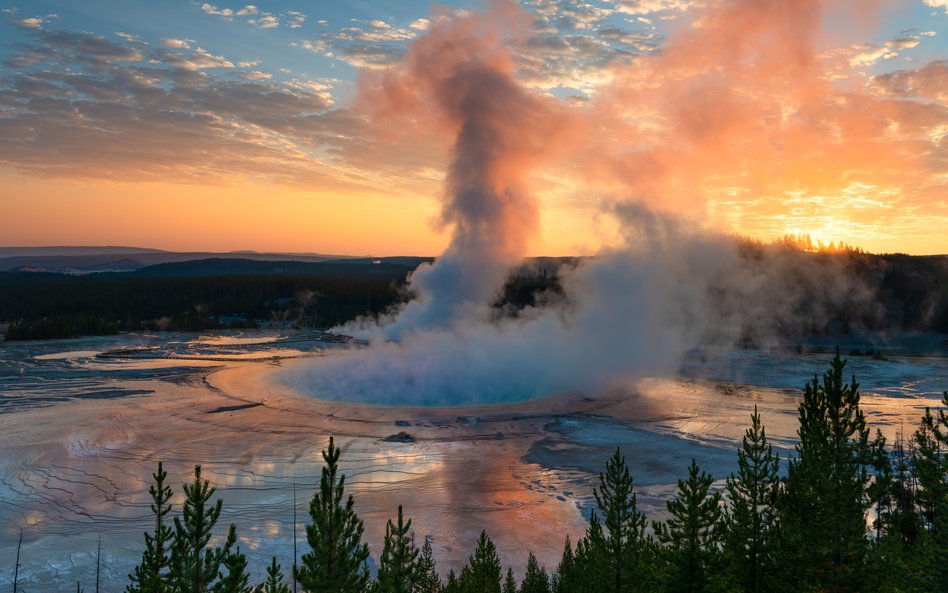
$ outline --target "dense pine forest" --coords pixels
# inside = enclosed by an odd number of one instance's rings
[[[272,322],[291,323],[313,327],[331,327],[363,315],[377,315],[405,297],[402,290],[411,267],[395,264],[311,264],[288,262],[245,262],[230,260],[207,260],[203,262],[160,265],[130,273],[113,273],[79,276],[23,272],[0,273],[0,323],[10,322],[5,336],[7,340],[64,338],[82,335],[109,335],[120,331],[163,330],[198,331],[212,329],[254,327]]]
[[[619,449],[606,463],[594,492],[596,504],[584,536],[574,543],[566,536],[558,566],[541,567],[531,551],[526,558],[500,558],[487,532],[483,532],[464,567],[436,567],[429,540],[419,542],[400,505],[392,511],[374,579],[369,570],[369,550],[363,539],[364,528],[339,467],[340,451],[330,436],[320,481],[309,505],[308,550],[298,558],[273,558],[264,583],[250,583],[247,561],[238,544],[236,525],[230,525],[220,546],[210,545],[223,504],[198,467],[184,489],[185,501],[180,509],[172,508],[168,474],[159,462],[150,491],[154,529],[145,535],[141,563],[130,571],[126,593],[286,593],[290,591],[356,593],[513,593],[920,592],[948,592],[948,391],[939,410],[927,409],[913,435],[888,444],[880,433],[872,435],[860,407],[859,384],[844,376],[845,363],[837,354],[828,371],[805,386],[799,409],[798,445],[789,460],[781,460],[768,442],[765,426],[755,408],[737,454],[738,473],[728,476],[723,491],[713,488],[713,478],[692,461],[673,498],[667,501],[668,518],[651,522],[638,507],[633,477]],[[526,562],[519,583],[511,567]]]
[[[212,259],[151,266],[132,272],[90,274],[81,276],[35,272],[0,272],[0,325],[9,324],[4,339],[45,339],[135,331],[179,330],[186,331],[260,326],[274,323],[313,327],[339,326],[359,316],[376,316],[411,298],[405,280],[421,259],[391,262],[371,263],[315,263]],[[720,317],[747,324],[742,341],[751,342],[760,331],[780,337],[807,335],[844,335],[860,329],[872,332],[901,331],[928,331],[948,333],[948,256],[875,255],[848,249],[813,251],[791,240],[768,244],[748,240],[738,241],[738,261],[727,279],[707,287],[707,300]],[[566,300],[560,277],[584,260],[580,258],[537,258],[514,270],[492,303],[497,316],[514,316],[525,307],[545,307]],[[746,318],[745,312],[758,303],[770,303],[783,314],[765,320]],[[747,282],[732,283],[730,277],[746,276]]]

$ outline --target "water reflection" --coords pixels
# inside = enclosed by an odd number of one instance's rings
[[[237,522],[239,537],[258,578],[273,554],[289,566],[295,527],[302,552],[309,500],[318,485],[324,447],[332,433],[344,450],[342,464],[374,554],[378,556],[386,522],[403,503],[419,538],[430,533],[441,569],[458,568],[468,555],[481,528],[489,530],[503,557],[518,561],[530,548],[547,567],[557,564],[564,535],[580,536],[591,502],[591,491],[604,462],[618,445],[627,455],[644,509],[657,518],[692,456],[719,479],[734,470],[736,449],[755,404],[759,406],[771,440],[784,454],[792,450],[797,426],[796,412],[803,383],[826,368],[830,356],[742,351],[689,360],[681,378],[649,378],[592,399],[570,394],[515,405],[457,409],[388,409],[320,401],[294,394],[271,380],[273,362],[240,362],[240,358],[311,355],[332,347],[301,335],[290,335],[132,336],[21,344],[0,350],[0,447],[0,556],[12,557],[20,528],[27,542],[21,574],[32,590],[66,591],[87,560],[89,532],[102,533],[108,588],[119,590],[141,551],[141,534],[150,526],[147,492],[151,473],[162,459],[180,506],[182,485],[199,462],[225,502],[221,525]],[[891,438],[902,427],[912,432],[925,405],[936,405],[948,378],[948,360],[937,358],[900,358],[884,361],[852,357],[847,370],[859,375],[867,419]],[[120,349],[189,355],[192,359],[97,358],[90,355]]]

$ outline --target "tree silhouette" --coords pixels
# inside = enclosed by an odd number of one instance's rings
[[[267,579],[254,589],[254,593],[290,593],[290,589],[284,582],[284,576],[282,573],[280,564],[277,563],[276,557],[272,557],[271,563],[267,570]]]
[[[513,572],[512,568],[509,567],[502,585],[501,592],[504,593],[518,593],[518,589],[516,581]]]
[[[334,445],[334,438],[330,437],[328,448],[321,453],[326,464],[322,469],[319,489],[314,495],[310,504],[310,514],[312,521],[306,528],[307,538],[311,551],[302,556],[297,578],[304,591],[315,593],[330,591],[337,593],[363,593],[368,586],[369,576],[367,561],[369,553],[368,546],[360,541],[364,531],[363,523],[354,512],[354,499],[350,494],[343,505],[346,476],[339,474],[338,462],[342,451]]]
[[[945,560],[948,556],[948,413],[943,409],[933,414],[927,406],[920,425],[914,436],[916,451],[914,462],[916,476],[919,484],[918,498],[927,530],[927,539],[930,543],[925,563],[928,569],[929,583],[933,591],[948,591],[948,566]],[[943,394],[942,405],[948,409],[948,391]]]
[[[461,590],[465,593],[501,593],[501,565],[493,543],[485,531],[481,531],[474,554],[469,557],[469,562],[464,568],[459,579]]]
[[[417,568],[418,581],[416,586],[415,593],[440,593],[442,586],[437,572],[430,540],[430,538],[426,537],[422,549]]]
[[[727,479],[727,488],[729,501],[726,516],[727,534],[725,540],[725,547],[735,580],[743,590],[752,593],[769,590],[767,582],[773,575],[777,516],[777,500],[780,483],[779,474],[779,459],[768,442],[756,404],[751,419],[751,427],[746,430],[738,454],[738,474]]]
[[[625,593],[632,589],[632,580],[639,575],[646,520],[645,515],[637,510],[637,497],[633,487],[633,481],[623,456],[617,446],[615,453],[606,463],[606,472],[599,476],[600,489],[594,489],[594,496],[598,506],[603,515],[604,525],[608,533],[605,540],[612,576],[612,584],[609,589],[615,593]]]
[[[148,489],[152,500],[150,507],[154,520],[154,532],[144,534],[145,546],[141,563],[129,577],[130,583],[126,588],[127,593],[160,593],[170,589],[169,554],[173,532],[165,517],[171,510],[170,500],[173,494],[171,488],[165,484],[167,473],[159,461],[157,472],[152,475],[154,482]]]
[[[382,593],[413,593],[418,580],[418,561],[419,551],[414,544],[410,533],[411,521],[403,522],[403,509],[399,504],[397,515],[397,524],[389,520],[386,526],[386,532],[377,579],[377,590]]]
[[[550,593],[550,587],[549,578],[545,570],[541,567],[532,551],[528,555],[527,567],[523,581],[520,588],[520,593]]]
[[[870,505],[867,489],[875,448],[883,448],[884,442],[870,443],[864,415],[859,407],[859,387],[853,376],[851,383],[845,383],[842,376],[845,362],[840,359],[838,349],[829,369],[823,376],[822,382],[815,378],[806,386],[799,410],[799,442],[796,446],[797,458],[790,461],[786,487],[786,502],[782,519],[785,526],[788,560],[788,580],[801,589],[809,582],[822,584],[834,591],[858,591],[867,549],[865,513]]]
[[[554,593],[566,593],[572,591],[577,590],[576,582],[579,576],[575,568],[574,554],[572,549],[570,537],[567,535],[565,539],[563,552],[555,574],[552,589]]]
[[[213,506],[208,507],[208,502],[215,492],[208,481],[202,479],[201,466],[197,465],[194,470],[194,482],[183,486],[185,497],[181,518],[174,517],[175,531],[170,561],[170,577],[173,591],[183,593],[206,593],[215,590],[221,568],[236,542],[236,526],[231,524],[224,545],[210,548],[209,543],[213,535],[213,529],[221,513],[222,502],[219,498]]]
[[[249,585],[249,576],[246,571],[248,562],[246,557],[238,546],[226,554],[222,562],[227,571],[220,574],[218,582],[214,586],[214,593],[251,593],[252,589]]]
[[[701,593],[713,590],[712,583],[712,568],[719,552],[722,535],[721,493],[710,493],[710,487],[713,481],[710,475],[701,471],[693,458],[689,467],[687,480],[678,480],[677,496],[665,504],[671,516],[665,523],[653,523],[657,539],[664,547],[667,588],[671,593]]]
[[[608,548],[602,525],[595,511],[593,511],[590,518],[590,522],[585,535],[577,544],[574,556],[574,564],[575,578],[573,584],[576,588],[575,590],[585,593],[599,593],[610,590],[614,583],[613,579],[614,575],[611,567]]]

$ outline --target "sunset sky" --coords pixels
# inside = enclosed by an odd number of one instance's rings
[[[538,226],[524,238],[529,255],[587,254],[618,241],[623,232],[610,214],[615,204],[634,201],[706,228],[770,239],[789,233],[809,233],[814,240],[841,241],[875,252],[948,253],[948,0],[523,0],[517,8],[505,3],[442,3],[387,1],[261,0],[257,3],[124,0],[32,1],[0,5],[0,245],[129,245],[177,250],[251,250],[388,255],[436,255],[449,243],[450,227],[439,215],[455,137],[463,123],[438,94],[436,60],[424,53],[425,38],[469,28],[482,59],[510,75],[528,99],[496,140],[499,151],[518,141],[511,164],[540,208]]]

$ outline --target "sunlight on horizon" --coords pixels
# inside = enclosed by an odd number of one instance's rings
[[[618,204],[635,201],[651,210],[676,215],[688,226],[767,241],[796,233],[873,252],[946,253],[948,130],[946,12],[909,2],[877,9],[836,1],[811,11],[750,10],[737,0],[707,7],[694,3],[628,5],[605,0],[583,13],[560,4],[504,3],[433,15],[426,4],[410,2],[363,18],[349,2],[326,8],[319,21],[298,10],[271,13],[264,28],[256,19],[184,2],[132,7],[121,15],[52,1],[5,9],[4,43],[0,45],[0,185],[0,235],[5,246],[121,244],[174,250],[314,252],[365,255],[438,255],[449,243],[451,224],[440,224],[455,127],[418,78],[435,72],[410,72],[417,48],[449,22],[469,19],[485,39],[498,39],[491,58],[508,70],[519,92],[550,112],[541,132],[539,112],[519,115],[512,138],[544,137],[522,160],[504,165],[523,176],[540,222],[523,237],[526,255],[588,255],[623,240],[609,212]],[[400,76],[409,76],[398,98],[378,91]]]

